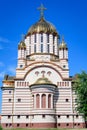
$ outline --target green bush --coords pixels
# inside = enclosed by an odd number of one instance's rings
[[[2,126],[0,124],[0,130],[3,130]]]

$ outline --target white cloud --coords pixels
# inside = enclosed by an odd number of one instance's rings
[[[0,42],[6,43],[10,43],[10,42],[7,38],[1,37],[0,38]]]
[[[3,71],[1,72],[0,73],[0,78],[3,78],[5,74],[5,72]]]

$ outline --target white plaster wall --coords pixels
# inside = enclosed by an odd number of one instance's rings
[[[4,90],[2,94],[2,114],[12,114],[12,110],[13,100],[13,90],[7,89],[9,90]],[[11,102],[9,102],[9,99],[11,99]],[[11,91],[11,93],[8,92]]]
[[[18,120],[17,116],[14,116],[14,123],[30,123],[30,115],[29,118],[25,118],[27,117],[25,116],[20,115],[20,118]]]
[[[19,87],[19,88],[18,90],[18,86],[16,90],[15,88],[15,94],[16,94],[15,98],[14,107],[14,113],[17,114],[21,113],[20,114],[22,113],[26,113],[30,114],[30,112],[32,108],[33,104],[33,100],[31,92],[29,88],[29,87],[24,89],[24,88]],[[18,99],[21,99],[21,102],[18,102]]]
[[[12,115],[10,119],[8,119],[8,116],[2,116],[1,121],[1,123],[12,123]]]
[[[63,59],[63,50],[59,50],[59,59]]]
[[[74,117],[74,122],[79,123],[84,122],[84,120],[82,116],[78,116],[78,117],[77,119],[75,115]]]
[[[68,119],[66,114],[65,116],[63,115],[64,116],[61,115],[59,119],[57,115],[57,122],[60,123],[71,123],[73,121],[72,116],[71,117],[70,115]]]
[[[33,70],[26,76],[25,80],[28,81],[29,81],[30,84],[32,84],[36,82],[38,78],[41,78],[42,77],[42,73],[41,73],[44,69],[45,73],[44,76],[48,78],[53,84],[57,84],[58,81],[62,81],[61,77],[59,76],[57,72],[50,68],[46,67],[40,67],[42,68],[38,68]],[[51,75],[50,76],[48,75],[47,74],[48,71],[51,71]],[[39,72],[38,77],[35,73],[37,70]]]
[[[55,119],[54,116],[50,115],[46,115],[45,118],[42,118],[42,115],[38,115],[34,116],[34,118],[32,119],[32,123],[44,123],[42,122],[46,123],[49,122],[49,123],[53,122],[51,123],[55,123]]]

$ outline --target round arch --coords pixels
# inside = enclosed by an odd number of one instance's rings
[[[37,68],[46,67],[50,68],[54,70],[58,73],[62,80],[63,78],[59,71],[53,67],[49,65],[38,65],[34,67],[33,67],[29,70],[27,72],[24,76],[24,80],[28,74],[29,73],[33,70]]]

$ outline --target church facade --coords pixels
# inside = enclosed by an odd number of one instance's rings
[[[84,126],[84,121],[81,114],[80,116],[75,110],[76,104],[76,96],[74,91],[72,88],[72,79],[69,75],[68,54],[68,49],[67,45],[64,40],[63,38],[61,42],[60,41],[60,36],[55,27],[50,22],[46,21],[43,15],[43,10],[46,10],[45,9],[42,4],[40,8],[41,12],[40,20],[30,27],[26,35],[25,36],[24,40],[21,41],[18,46],[18,58],[16,72],[16,76],[13,77],[8,75],[5,75],[3,82],[2,93],[2,116],[1,121],[2,127],[7,128],[12,127],[17,128],[15,127],[24,128],[83,128]]]

